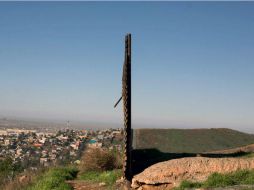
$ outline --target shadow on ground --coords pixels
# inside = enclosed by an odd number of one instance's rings
[[[132,151],[132,158],[133,162],[132,165],[133,171],[133,175],[135,175],[141,172],[146,168],[150,166],[159,162],[165,161],[178,158],[189,157],[194,157],[198,156],[214,158],[234,157],[238,157],[246,155],[250,153],[243,152],[239,152],[228,154],[208,153],[166,153],[162,152],[157,149],[136,149]]]

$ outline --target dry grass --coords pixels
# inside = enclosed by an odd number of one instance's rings
[[[41,168],[36,171],[27,170],[16,176],[13,180],[1,185],[0,188],[0,189],[5,190],[23,190],[25,189],[35,181],[38,176],[39,175],[43,173],[46,170]]]
[[[85,151],[81,160],[80,169],[81,172],[90,171],[106,171],[121,168],[121,162],[122,164],[120,153],[114,150],[105,150],[98,148],[90,148],[92,149],[88,149]]]

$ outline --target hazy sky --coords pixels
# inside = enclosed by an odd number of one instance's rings
[[[114,110],[113,105],[121,94],[121,80],[124,51],[124,35],[128,32],[132,33],[132,39],[133,55],[132,59],[133,101],[133,126],[174,127],[231,127],[241,129],[249,129],[254,126],[254,2],[182,2],[178,3],[172,2],[106,2],[75,2],[71,3],[63,2],[0,2],[0,115],[32,118],[59,119],[75,121],[110,123],[122,123],[122,104]]]

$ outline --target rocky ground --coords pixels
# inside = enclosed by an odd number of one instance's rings
[[[234,186],[219,188],[207,188],[191,189],[185,189],[188,190],[254,190],[254,186],[252,185],[238,185]]]
[[[215,172],[222,173],[226,173],[238,170],[245,169],[254,169],[254,158],[216,158],[194,157],[176,159],[158,163],[149,167],[139,174],[135,176],[132,181],[132,188],[143,190],[147,189],[171,189],[179,185],[182,180],[197,181],[202,181],[206,180],[208,176]]]

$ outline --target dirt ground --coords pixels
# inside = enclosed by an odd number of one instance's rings
[[[124,190],[124,187],[121,185],[115,185],[115,186],[111,188],[106,186],[103,186],[98,183],[91,182],[82,180],[71,180],[66,182],[71,185],[74,189],[75,190]]]

